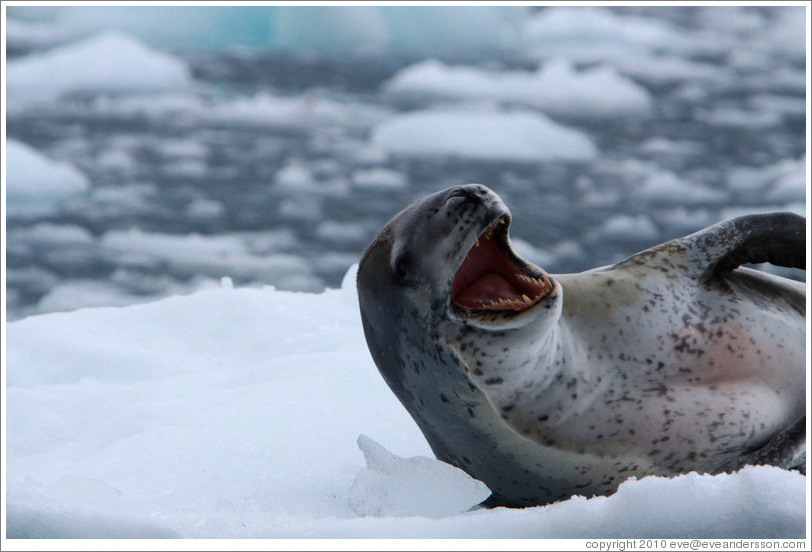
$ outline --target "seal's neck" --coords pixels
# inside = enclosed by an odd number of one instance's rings
[[[457,326],[454,334],[449,336],[449,344],[456,352],[468,372],[469,379],[488,393],[509,394],[530,381],[534,382],[534,387],[539,393],[568,370],[568,366],[560,361],[562,341],[558,325],[550,325],[541,332],[537,325],[516,330],[496,331],[488,331],[468,326]]]

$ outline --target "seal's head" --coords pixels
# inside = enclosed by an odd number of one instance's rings
[[[509,211],[500,198],[484,185],[473,184],[440,191],[415,202],[396,216],[383,228],[364,254],[359,267],[358,282],[363,311],[365,295],[372,299],[368,304],[385,305],[404,300],[417,307],[422,315],[435,320],[446,319],[485,329],[501,330],[525,326],[537,316],[541,307],[555,298],[556,285],[542,269],[520,258],[511,248],[508,231],[511,219]]]

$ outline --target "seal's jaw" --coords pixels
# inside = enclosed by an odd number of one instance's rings
[[[458,318],[487,325],[509,325],[514,319],[541,304],[554,288],[554,284],[540,268],[518,257],[510,246],[508,238],[509,215],[505,214],[496,218],[476,239],[453,278],[450,293],[451,310]]]

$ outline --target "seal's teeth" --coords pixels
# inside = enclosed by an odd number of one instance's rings
[[[533,302],[525,293],[524,295],[523,293],[522,298],[526,304],[530,305],[534,303]]]
[[[478,238],[475,242],[475,247],[479,247],[479,241]]]

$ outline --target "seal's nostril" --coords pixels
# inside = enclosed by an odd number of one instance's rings
[[[447,203],[452,200],[457,199],[477,201],[481,201],[483,197],[482,186],[480,185],[465,185],[453,189],[449,191],[445,198],[445,202]]]
[[[449,191],[444,200],[445,204],[446,203],[456,198],[463,199],[468,198],[469,196],[465,189],[461,187],[457,187]]]

